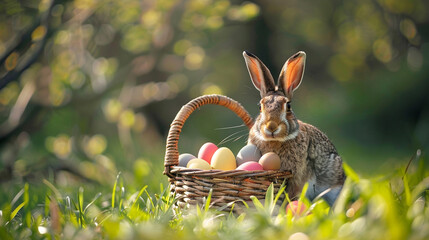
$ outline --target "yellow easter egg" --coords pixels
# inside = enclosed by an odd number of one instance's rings
[[[187,168],[196,169],[206,170],[210,170],[211,168],[210,164],[206,161],[202,159],[195,158],[195,159],[190,160],[187,165]]]
[[[212,157],[211,162],[211,164],[212,168],[222,170],[233,170],[237,167],[236,164],[236,159],[234,155],[231,150],[225,147],[221,147],[216,151]]]

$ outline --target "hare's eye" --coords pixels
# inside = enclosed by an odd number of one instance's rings
[[[261,103],[258,103],[259,110],[261,111],[262,110]]]
[[[290,111],[291,110],[291,106],[290,102],[287,102],[286,105],[287,111]]]

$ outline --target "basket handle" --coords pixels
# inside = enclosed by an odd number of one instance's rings
[[[164,165],[164,174],[171,178],[175,178],[170,172],[172,166],[177,166],[179,162],[178,159],[179,158],[178,145],[179,136],[182,128],[186,120],[190,115],[193,112],[198,108],[204,105],[211,104],[223,106],[229,109],[241,118],[246,126],[250,129],[253,125],[253,120],[248,112],[244,108],[241,104],[234,100],[228,97],[214,94],[215,95],[207,95],[201,96],[192,100],[182,107],[171,124],[167,139],[166,147],[166,151]]]

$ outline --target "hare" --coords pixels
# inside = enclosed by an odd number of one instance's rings
[[[280,156],[281,162],[281,170],[291,170],[293,174],[286,191],[291,199],[297,198],[300,194],[304,185],[307,181],[309,185],[306,195],[311,201],[320,194],[332,207],[340,192],[345,180],[345,176],[342,164],[342,160],[334,146],[325,134],[312,125],[297,120],[291,108],[293,93],[300,85],[304,74],[306,54],[301,51],[295,54],[287,60],[282,69],[276,85],[270,72],[260,59],[245,50],[243,54],[253,85],[259,90],[261,95],[260,106],[260,113],[249,133],[248,144],[254,144],[261,150],[262,154],[269,152],[274,152]]]

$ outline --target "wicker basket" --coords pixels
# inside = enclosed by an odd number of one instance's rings
[[[179,135],[186,120],[192,112],[203,105],[212,104],[223,106],[231,110],[242,119],[245,125],[250,129],[253,125],[253,121],[249,114],[239,103],[232,99],[225,96],[217,95],[206,95],[194,99],[182,107],[172,123],[167,137],[164,174],[168,176],[171,184],[171,192],[175,193],[178,207],[184,207],[190,205],[202,204],[212,188],[212,194],[211,205],[215,206],[227,211],[231,209],[233,202],[240,205],[244,201],[250,201],[250,196],[254,196],[259,199],[263,199],[270,184],[273,183],[275,195],[278,192],[283,182],[288,180],[292,175],[290,171],[254,171],[232,170],[227,171],[219,170],[210,170],[190,169],[178,166],[178,159],[179,155],[178,148]]]

